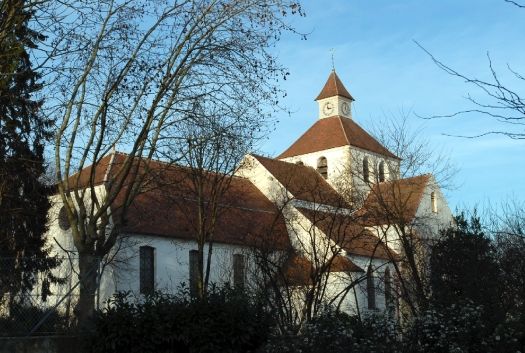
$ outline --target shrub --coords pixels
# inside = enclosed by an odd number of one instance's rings
[[[10,316],[0,316],[0,335],[9,336],[25,336],[47,315],[46,319],[33,334],[36,335],[42,335],[64,331],[68,321],[55,310],[48,312],[50,309],[24,305],[20,304],[15,304],[10,307]]]
[[[466,352],[487,352],[490,342],[486,330],[486,326],[482,319],[483,308],[470,303],[466,303],[462,305],[453,304],[449,308],[437,310],[433,308],[429,309],[413,320],[403,336],[404,351],[412,353],[446,353],[453,352],[457,353]]]
[[[378,315],[372,315],[361,320],[356,317],[328,310],[319,317],[308,323],[295,335],[272,337],[264,349],[266,353],[290,353],[294,352],[311,353],[320,353],[329,352],[333,353],[354,352],[375,352],[379,353],[398,352],[399,343],[397,339],[397,333],[395,325],[385,317]]]
[[[252,352],[265,342],[270,328],[269,317],[255,299],[249,297],[243,293],[228,288],[211,291],[206,300],[189,300],[184,296],[172,296],[159,293],[143,298],[134,298],[128,293],[122,293],[115,296],[104,311],[98,314],[96,321],[96,333],[92,346],[93,352],[139,352],[143,353],[152,352]]]

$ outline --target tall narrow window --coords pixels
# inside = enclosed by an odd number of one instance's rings
[[[196,297],[198,292],[198,279],[199,275],[198,262],[199,257],[198,250],[190,250],[189,253],[189,284],[190,294],[192,297]]]
[[[376,309],[376,302],[375,283],[373,273],[371,265],[368,267],[367,274],[367,293],[368,309]]]
[[[317,171],[326,179],[328,175],[328,171],[327,160],[325,157],[320,157],[317,162]]]
[[[369,164],[368,157],[364,157],[363,162],[363,178],[364,182],[369,183]]]
[[[234,254],[233,257],[233,277],[234,287],[236,288],[240,288],[240,289],[244,288],[245,280],[245,259],[244,255],[240,254]]]
[[[431,192],[431,204],[433,214],[438,212],[437,206],[437,202],[435,192]]]
[[[140,294],[149,294],[153,293],[154,289],[154,252],[155,248],[148,246],[143,246],[139,248],[140,266]]]
[[[390,272],[390,269],[387,267],[385,271],[384,278],[384,283],[385,301],[385,305],[388,312],[390,312],[393,308],[392,284],[392,280]]]
[[[378,176],[379,182],[384,182],[385,180],[385,165],[383,161],[381,161],[378,166]]]

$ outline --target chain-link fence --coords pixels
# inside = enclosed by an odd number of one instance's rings
[[[80,284],[78,278],[78,258],[68,257],[59,259],[59,265],[46,274],[42,273],[31,273],[30,263],[34,263],[36,259],[16,258],[0,258],[0,338],[11,337],[46,336],[61,335],[66,334],[74,329],[78,332],[75,320],[75,307],[78,301]],[[98,273],[98,267],[92,270]]]

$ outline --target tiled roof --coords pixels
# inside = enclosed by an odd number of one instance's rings
[[[374,185],[367,197],[362,208],[356,214],[362,219],[365,224],[370,225],[409,223],[414,219],[425,189],[430,180],[430,175],[427,174],[419,176],[380,183]]]
[[[312,283],[312,277],[316,275],[316,271],[312,262],[305,257],[296,254],[292,254],[283,265],[283,275],[287,284],[292,286],[299,285],[307,285]],[[360,267],[354,264],[351,260],[344,256],[339,255],[331,259],[329,268],[325,270],[320,271],[319,274],[330,272],[365,272]]]
[[[393,158],[400,159],[389,151],[351,119],[339,116],[335,116],[318,120],[315,124],[310,127],[306,132],[278,157],[279,159],[306,154],[343,146],[352,146]]]
[[[201,219],[209,231],[214,222],[213,242],[251,246],[262,246],[274,249],[285,249],[289,247],[289,240],[284,221],[276,208],[253,185],[244,179],[234,178],[227,190],[221,199],[215,221],[212,216],[212,210],[208,203],[204,202],[204,211]],[[180,195],[166,187],[144,193],[137,196],[129,208],[123,229],[125,233],[146,234],[182,239],[194,240],[200,224],[198,202],[193,194]]]
[[[302,208],[297,209],[314,225],[350,254],[375,258],[391,260],[397,255],[390,249],[377,237],[361,225],[359,223],[360,220],[353,217],[354,216],[326,212]]]
[[[74,174],[70,176],[67,180],[68,185],[65,185],[66,188],[73,189],[78,189],[85,188],[91,186],[95,186],[100,185],[104,182],[104,178],[112,160],[113,159],[117,164],[121,159],[125,159],[125,155],[118,153],[114,158],[112,153],[103,157],[97,162],[95,168],[91,165]]]
[[[337,75],[335,71],[332,71],[327,80],[323,88],[320,93],[315,100],[319,100],[335,96],[341,96],[349,99],[353,101],[354,99],[345,87]]]
[[[340,208],[345,208],[348,206],[339,193],[315,170],[311,167],[303,165],[299,165],[256,155],[251,155],[258,161],[297,199],[307,201],[328,205]]]
[[[195,239],[199,216],[199,210],[195,188],[191,181],[190,169],[175,165],[152,160],[136,159],[139,169],[130,175],[147,176],[142,184],[141,191],[125,209],[126,190],[128,192],[133,177],[129,176],[111,206],[114,220],[123,233],[151,235],[182,239]],[[277,249],[290,247],[289,240],[284,221],[274,204],[269,200],[247,179],[211,173],[205,173],[204,178],[203,198],[204,211],[201,218],[208,228],[215,222],[213,242],[253,246],[266,246]],[[125,154],[117,153],[109,166],[109,158],[105,157],[97,165],[94,173],[96,182],[101,185],[106,179],[108,192],[119,180],[118,174],[126,158]],[[209,201],[216,189],[211,185],[219,180],[225,192],[220,198],[218,211],[215,220],[211,215],[212,211],[209,207]],[[71,177],[77,187],[84,187],[90,185],[88,176],[92,169],[91,165],[75,176]]]

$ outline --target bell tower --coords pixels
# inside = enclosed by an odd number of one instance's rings
[[[351,105],[354,99],[344,86],[334,70],[333,69],[322,90],[315,100],[318,102],[319,108],[319,119],[321,119],[336,116],[340,116],[351,119],[352,118],[351,111]]]

